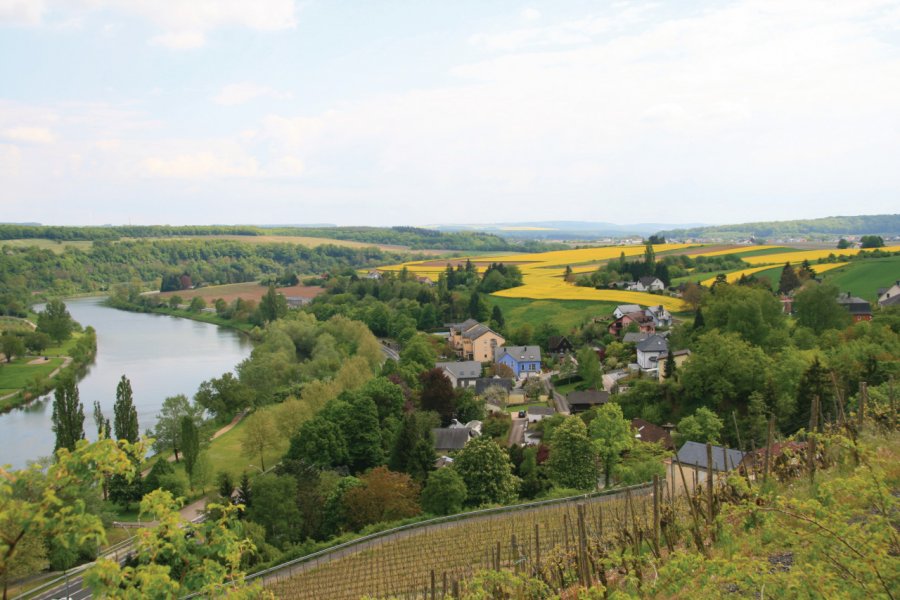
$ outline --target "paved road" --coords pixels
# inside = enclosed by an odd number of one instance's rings
[[[524,443],[524,434],[527,423],[527,418],[520,418],[513,416],[510,430],[507,442],[507,446],[510,446]]]

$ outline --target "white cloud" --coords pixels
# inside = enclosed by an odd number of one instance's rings
[[[252,100],[263,97],[278,99],[287,99],[291,97],[291,94],[279,91],[267,86],[263,86],[247,82],[225,85],[218,94],[213,97],[213,101],[218,104],[226,106],[231,106],[243,104]]]
[[[0,24],[7,23],[21,25],[36,25],[41,22],[46,8],[43,0],[0,0]]]
[[[152,157],[144,159],[141,165],[146,176],[155,177],[181,179],[207,179],[221,177],[252,177],[260,175],[259,166],[254,158],[243,156],[225,156],[210,152],[199,152],[199,153],[174,156],[170,158]]]
[[[182,50],[199,48],[204,46],[206,42],[205,34],[201,31],[173,31],[161,34],[152,37],[149,41],[150,45],[160,46],[175,50]]]
[[[26,126],[15,126],[0,131],[0,137],[9,141],[30,144],[49,144],[54,142],[56,138],[52,131],[46,127]]]
[[[522,18],[527,21],[535,21],[540,20],[541,16],[542,16],[540,11],[532,7],[528,7],[523,9],[521,13]]]
[[[151,43],[173,49],[190,49],[205,45],[207,32],[226,27],[237,27],[260,31],[275,31],[293,28],[297,25],[295,0],[174,0],[170,1],[154,0],[0,0],[0,23],[36,25],[74,13],[80,16],[89,11],[111,11],[128,16],[135,16],[146,19],[163,31],[150,39]]]

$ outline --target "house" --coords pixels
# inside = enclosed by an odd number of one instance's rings
[[[609,393],[605,391],[600,391],[588,390],[586,391],[577,391],[569,393],[566,398],[567,403],[569,406],[571,414],[577,414],[585,412],[596,406],[606,404],[609,400]]]
[[[527,421],[530,423],[535,423],[541,421],[546,417],[550,417],[557,413],[553,407],[534,406],[527,409]]]
[[[473,438],[481,435],[481,421],[472,421],[466,424],[462,424],[454,420],[451,426],[443,428],[436,428],[432,429],[435,446],[435,451],[456,451],[462,449],[469,440]]]
[[[507,347],[499,347],[495,349],[494,363],[503,364],[511,369],[517,378],[526,375],[533,374],[538,375],[541,371],[541,349],[537,346],[511,346]]]
[[[890,287],[886,288],[880,288],[878,291],[878,297],[877,302],[879,306],[887,306],[900,303],[900,280]]]
[[[672,315],[664,306],[660,305],[656,306],[651,306],[644,310],[645,314],[653,319],[655,327],[670,327],[672,324]]]
[[[476,395],[483,395],[488,388],[493,387],[499,387],[509,392],[512,390],[514,383],[512,379],[496,376],[494,377],[480,377],[475,380],[474,385]]]
[[[454,459],[448,456],[441,456],[435,461],[434,465],[435,469],[438,469],[450,466],[454,463]]]
[[[789,315],[793,315],[793,296],[791,295],[782,294],[779,299],[782,306],[782,310],[783,314]]]
[[[852,296],[849,292],[838,295],[837,302],[848,310],[854,323],[862,321],[871,321],[872,317],[871,306],[869,302],[861,298]]]
[[[646,371],[656,369],[659,357],[668,353],[668,343],[666,339],[659,335],[653,335],[636,344],[637,356],[637,363],[640,369]]]
[[[638,311],[626,314],[619,318],[609,325],[608,330],[610,334],[618,337],[634,323],[637,327],[639,332],[651,333],[655,333],[655,326],[652,318],[648,316],[642,311]]]
[[[604,373],[602,377],[603,385],[604,390],[610,393],[615,393],[619,388],[618,381],[628,376],[628,371],[621,369]]]
[[[632,343],[636,344],[645,340],[652,335],[651,333],[641,332],[626,332],[621,340],[625,343]]]
[[[470,432],[464,428],[434,428],[432,432],[434,439],[436,451],[456,451],[461,450],[470,439]]]
[[[631,420],[631,426],[635,433],[635,438],[646,443],[659,443],[663,447],[670,450],[674,450],[674,444],[671,437],[670,431],[664,427],[659,426],[640,418],[635,418]]]
[[[417,276],[416,279],[417,282],[428,286],[431,287],[435,285],[435,283],[433,280],[426,276]]]
[[[644,276],[627,288],[629,291],[646,292],[662,292],[665,288],[665,284],[658,278],[651,276]]]
[[[454,388],[474,387],[477,379],[481,378],[482,368],[481,362],[476,361],[463,361],[459,362],[436,362],[435,367],[441,369],[451,382]]]
[[[549,353],[559,356],[570,353],[574,350],[574,345],[568,340],[566,336],[550,336],[547,345]]]
[[[383,277],[382,273],[377,270],[372,269],[364,276],[366,279],[375,280],[379,280]]]
[[[461,323],[449,324],[450,334],[448,341],[449,345],[456,353],[458,357],[464,360],[475,360],[481,362],[488,362],[493,359],[495,349],[504,345],[505,339],[485,325],[478,322],[473,319],[469,319]]]
[[[662,382],[667,376],[666,368],[668,353],[667,353],[660,356],[656,359],[651,358],[651,362],[655,362],[657,366],[659,381]],[[680,369],[690,356],[692,352],[688,349],[673,351],[673,357],[676,368],[676,374],[678,369]]]
[[[313,299],[309,297],[291,296],[286,296],[285,298],[288,308],[298,308],[310,303]]]
[[[677,461],[673,460],[669,461],[667,479],[681,487],[686,483],[688,488],[692,490],[706,481],[707,471],[707,453],[706,444],[688,441],[681,448],[677,454]],[[720,474],[724,474],[739,467],[746,454],[738,450],[712,445],[712,468],[714,479]],[[680,462],[684,477],[684,484],[676,462]]]
[[[624,304],[616,307],[613,313],[614,319],[619,319],[627,314],[632,313],[641,312],[641,306],[634,304]]]

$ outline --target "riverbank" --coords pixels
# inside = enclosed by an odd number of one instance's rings
[[[108,298],[105,302],[106,306],[124,311],[139,313],[164,315],[202,322],[234,330],[252,336],[255,325],[249,322],[223,318],[214,312],[194,311],[188,309],[174,308],[165,305],[161,305],[152,307],[123,301],[118,301]]]
[[[76,377],[81,377],[95,358],[97,349],[96,334],[93,328],[89,326],[82,332],[73,334],[71,338],[59,346],[50,348],[38,355],[27,355],[14,359],[12,363],[4,364],[0,372],[0,413],[4,413],[18,407],[26,405],[33,400],[48,393],[55,387],[55,383],[63,373],[74,373]]]

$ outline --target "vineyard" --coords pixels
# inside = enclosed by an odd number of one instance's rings
[[[265,576],[265,584],[278,597],[308,599],[325,598],[354,600],[364,596],[410,598],[454,597],[459,582],[484,569],[507,569],[527,574],[538,574],[562,587],[572,582],[572,563],[582,557],[596,565],[583,565],[595,573],[607,548],[652,541],[654,519],[654,497],[652,485],[646,484],[608,495],[579,497],[544,506],[525,506],[518,510],[501,509],[491,514],[450,520],[394,533],[307,561]],[[662,522],[672,524],[688,517],[688,505],[683,496],[672,496],[663,486],[659,495]]]

